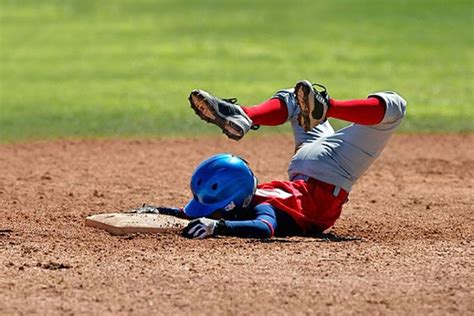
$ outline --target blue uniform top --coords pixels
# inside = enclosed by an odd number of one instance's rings
[[[230,236],[253,238],[268,238],[274,236],[288,236],[301,234],[301,231],[293,219],[286,213],[275,208],[271,204],[263,203],[256,206],[252,209],[241,209],[227,213],[221,230],[220,228],[220,234]]]

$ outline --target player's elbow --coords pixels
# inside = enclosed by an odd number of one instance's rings
[[[271,230],[269,229],[263,232],[262,233],[261,238],[264,239],[268,239],[274,236],[273,235],[273,234]]]
[[[261,227],[261,238],[271,238],[274,234],[274,225],[270,222],[269,221],[264,219],[260,219]]]

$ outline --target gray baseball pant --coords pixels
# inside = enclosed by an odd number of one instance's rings
[[[313,130],[306,132],[298,124],[296,119],[299,112],[294,93],[294,89],[285,89],[277,92],[274,96],[286,103],[288,110],[288,119],[292,126],[297,150],[289,165],[288,172],[290,180],[314,178],[350,192],[355,182],[370,166],[381,153],[404,116],[406,111],[406,102],[401,96],[394,92],[380,92],[369,95],[381,98],[386,106],[385,116],[379,124],[369,125],[352,124],[335,132],[329,121],[316,126]],[[338,192],[333,192],[337,196]]]

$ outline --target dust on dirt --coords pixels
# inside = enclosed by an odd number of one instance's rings
[[[473,314],[473,271],[474,135],[396,135],[382,156],[356,185],[333,231],[335,238],[277,238],[265,241],[231,238],[218,238],[206,240],[187,240],[174,233],[152,235],[138,234],[120,238],[85,226],[84,219],[88,215],[136,208],[144,203],[169,206],[181,206],[191,197],[188,187],[189,178],[195,166],[209,155],[221,152],[233,152],[248,160],[261,181],[286,178],[286,168],[293,149],[291,136],[275,135],[249,138],[237,143],[222,138],[133,140],[93,140],[41,142],[0,146],[0,314],[103,313],[224,314],[381,314]]]

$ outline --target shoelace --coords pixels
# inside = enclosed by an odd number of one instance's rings
[[[238,103],[237,102],[237,98],[233,97],[234,98],[224,98],[221,100],[234,104]]]
[[[315,86],[316,86],[321,88],[325,90],[321,91],[318,91],[319,93],[327,95],[327,88],[324,86],[320,84],[316,83],[312,83],[313,88]]]
[[[224,98],[221,100],[234,104],[238,103],[237,102],[237,98],[233,97],[234,98]],[[252,130],[256,130],[260,128],[260,125],[253,125],[249,128]]]
[[[319,87],[323,89],[323,91],[319,91],[315,88],[313,89],[317,92],[323,97],[325,102],[326,102],[328,107],[329,107],[330,103],[329,100],[329,96],[326,87],[320,84],[316,83],[312,83],[313,88],[315,86]],[[318,94],[317,95],[316,93],[315,98],[318,98]]]

